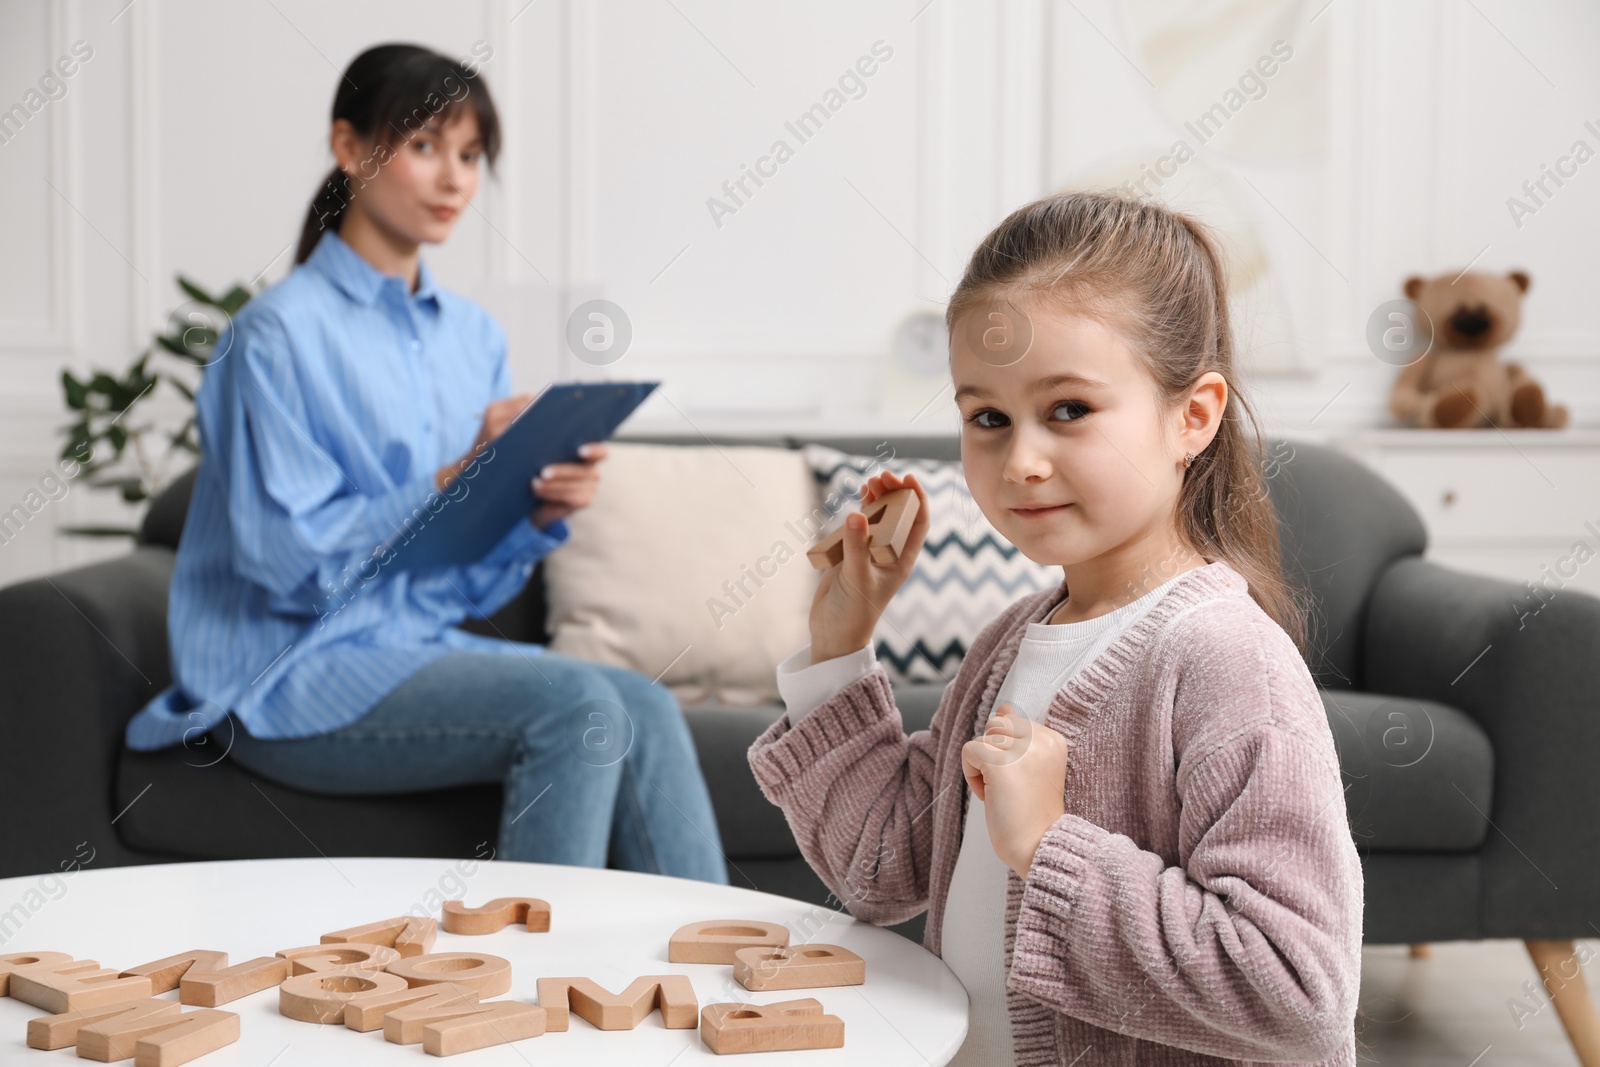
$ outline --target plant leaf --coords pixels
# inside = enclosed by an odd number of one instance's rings
[[[235,284],[221,300],[219,305],[223,311],[231,317],[236,314],[252,297],[252,293],[245,287]]]
[[[87,402],[87,393],[85,385],[76,378],[69,370],[63,369],[61,378],[63,389],[68,407],[74,410],[84,410]]]
[[[80,424],[68,429],[71,435],[62,450],[58,458],[65,460],[69,459],[81,461],[83,456],[90,454],[91,448],[89,431],[86,424]]]
[[[180,274],[177,278],[177,283],[189,296],[198,301],[213,306],[220,306],[219,301],[197,285]]]

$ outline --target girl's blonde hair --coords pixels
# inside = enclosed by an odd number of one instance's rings
[[[1178,526],[1187,543],[1209,558],[1226,560],[1246,581],[1253,599],[1305,652],[1307,625],[1303,598],[1283,574],[1277,516],[1267,496],[1260,422],[1237,387],[1222,249],[1210,229],[1199,220],[1160,204],[1107,191],[1078,191],[1047,196],[1014,211],[979,244],[950,300],[945,317],[952,336],[959,317],[976,306],[1010,295],[1066,304],[1117,329],[1140,355],[1166,408],[1185,400],[1202,374],[1215,371],[1227,382],[1227,401],[1216,436],[1185,471],[1178,504]]]

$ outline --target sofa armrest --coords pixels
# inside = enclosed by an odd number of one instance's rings
[[[1542,600],[1512,582],[1456,571],[1416,556],[1392,564],[1379,578],[1367,609],[1364,681],[1370,692],[1432,699],[1461,709],[1483,727],[1493,745],[1495,774],[1490,836],[1483,849],[1483,937],[1566,938],[1595,935],[1587,920],[1600,912],[1600,788],[1600,599],[1568,588]]]
[[[18,815],[7,829],[0,857],[0,877],[59,871],[61,863],[86,854],[82,841],[94,850],[93,867],[140,862],[121,845],[111,824],[117,759],[126,722],[146,702],[168,684],[167,597],[175,556],[169,548],[141,545],[126,557],[0,588],[0,648],[4,649],[4,678],[0,688],[0,809]]]

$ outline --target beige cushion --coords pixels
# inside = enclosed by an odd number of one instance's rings
[[[809,642],[808,615],[818,576],[804,555],[820,525],[819,492],[802,452],[779,448],[648,445],[611,442],[593,504],[569,516],[570,540],[544,560],[551,648],[563,654],[632,668],[671,687],[683,699],[746,703],[777,699],[775,665]]]

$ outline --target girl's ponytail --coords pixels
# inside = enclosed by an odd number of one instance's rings
[[[1071,306],[1119,329],[1141,355],[1166,405],[1184,402],[1201,376],[1214,371],[1226,380],[1228,397],[1215,437],[1184,472],[1177,508],[1180,530],[1190,546],[1208,559],[1224,559],[1245,579],[1257,604],[1306,652],[1307,624],[1304,595],[1284,575],[1276,513],[1267,494],[1266,474],[1282,457],[1265,455],[1260,422],[1238,387],[1223,249],[1205,223],[1151,200],[1138,200],[1110,191],[1076,191],[1048,196],[1015,210],[976,249],[947,306],[946,321],[953,331],[960,315],[999,294],[1012,293]]]

